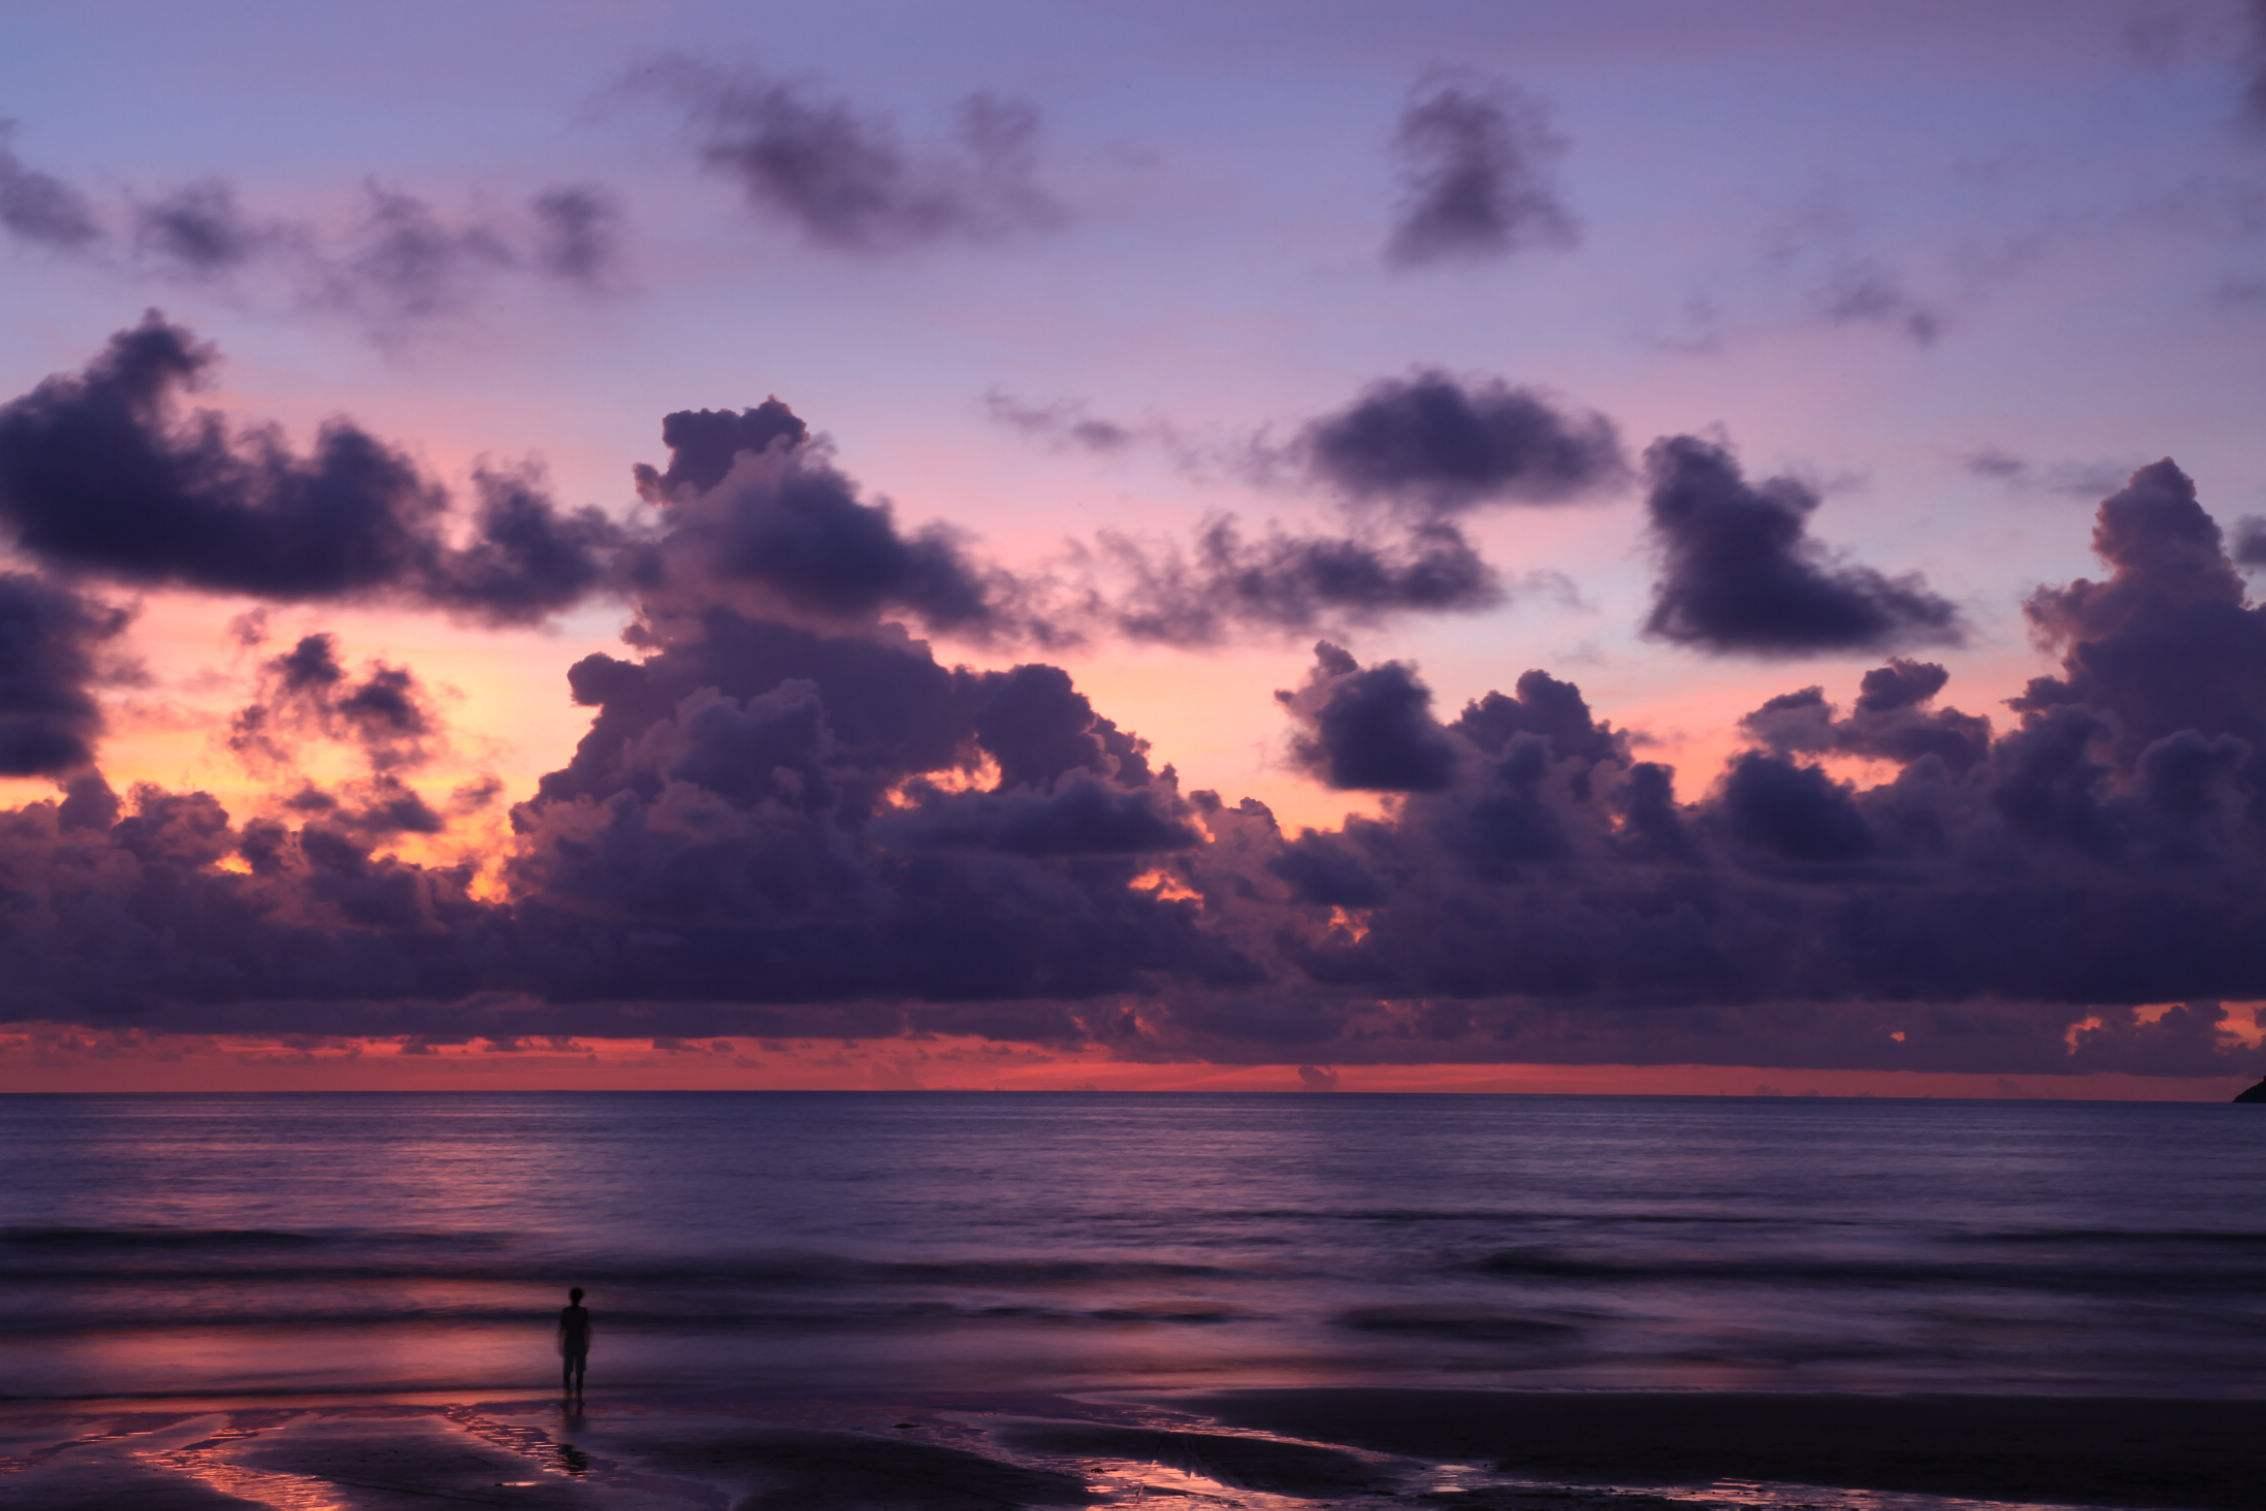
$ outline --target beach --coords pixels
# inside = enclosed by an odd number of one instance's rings
[[[568,1406],[554,1400],[162,1402],[0,1409],[0,1504],[68,1511],[131,1506],[143,1511],[375,1511],[454,1504],[543,1508],[897,1508],[908,1511],[1135,1505],[1534,1508],[1652,1511],[1656,1508],[1900,1508],[2114,1506],[2230,1511],[2255,1505],[2266,1453],[2251,1407],[2228,1402],[1564,1393],[1334,1389],[1239,1392],[1199,1398],[775,1398],[735,1401],[626,1397]]]

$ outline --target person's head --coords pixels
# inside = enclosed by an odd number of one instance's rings
[[[572,1287],[569,1293],[570,1303],[578,1305],[582,1302],[585,1293],[581,1287]]]

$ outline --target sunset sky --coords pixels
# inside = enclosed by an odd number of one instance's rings
[[[1505,1090],[2224,1098],[2266,1065],[2266,613],[2248,595],[2266,556],[2266,5],[2257,0],[1484,4],[576,4],[376,7],[15,4],[0,27],[0,1089],[699,1087]]]

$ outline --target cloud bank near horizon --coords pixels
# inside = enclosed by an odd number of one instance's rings
[[[1447,714],[1415,666],[1320,643],[1305,683],[1277,694],[1295,760],[1329,788],[1383,795],[1380,816],[1289,833],[1261,803],[1197,789],[1043,659],[985,671],[952,664],[913,631],[1043,645],[1038,593],[942,524],[906,529],[784,403],[668,416],[665,463],[634,472],[652,519],[563,512],[524,480],[486,475],[468,513],[374,437],[337,420],[309,453],[179,405],[211,353],[154,314],[89,364],[0,408],[0,522],[33,571],[0,579],[0,749],[13,773],[53,775],[63,794],[0,815],[12,912],[0,942],[12,1019],[144,1031],[475,1038],[958,1035],[1128,1059],[1327,1064],[1480,1061],[1742,1064],[1985,1072],[2233,1073],[2247,1060],[2220,1003],[2266,995],[2266,622],[2190,478],[2164,460],[2100,502],[2092,543],[2105,575],[2037,590],[2025,612],[2057,669],[2034,678],[2002,723],[1949,706],[1943,667],[1899,656],[1866,673],[1846,716],[1822,685],[1789,690],[1753,710],[1724,769],[1679,776],[1544,668]],[[566,679],[590,731],[510,814],[498,892],[476,891],[474,866],[408,860],[394,842],[443,832],[488,801],[417,790],[440,721],[413,668],[376,662],[357,675],[320,633],[268,659],[230,745],[279,781],[253,812],[146,785],[116,796],[99,772],[102,686],[129,615],[102,595],[141,583],[316,605],[374,599],[508,624],[605,592],[629,609],[628,655],[591,654]],[[1920,645],[1958,632],[1949,602],[1812,544],[1813,494],[1787,479],[1750,483],[1723,445],[1672,436],[1650,450],[1645,511],[1660,563],[1652,632],[1711,655]],[[1522,392],[1418,376],[1314,423],[1316,466],[1361,508],[1439,528],[1478,505],[1542,506],[1625,475],[1609,421],[1569,422]],[[362,774],[327,792],[298,773],[298,747],[317,739],[359,752]],[[1284,582],[1306,568],[1295,543],[1224,537]],[[1272,617],[1228,605],[1211,639]]]

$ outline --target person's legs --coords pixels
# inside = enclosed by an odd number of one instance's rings
[[[571,1387],[573,1395],[580,1396],[583,1392],[584,1377],[587,1365],[587,1353],[578,1353],[571,1356],[568,1362],[571,1376]]]
[[[562,1393],[571,1395],[574,1391],[576,1358],[573,1354],[563,1354],[562,1359]]]

